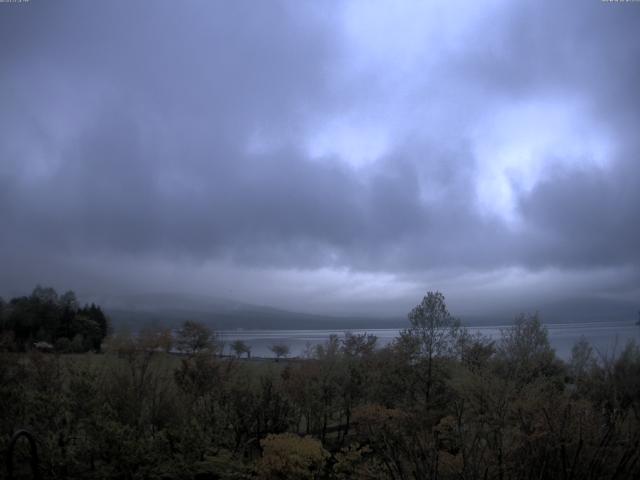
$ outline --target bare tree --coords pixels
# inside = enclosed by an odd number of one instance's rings
[[[276,361],[279,361],[280,358],[289,356],[290,350],[289,346],[283,343],[279,344],[275,344],[270,347],[270,350],[274,353],[276,357]]]
[[[560,367],[553,349],[550,344],[547,329],[543,324],[537,312],[531,315],[521,314],[517,316],[513,325],[508,328],[501,330],[501,337],[497,351],[497,357],[503,373],[520,382],[528,382],[539,376],[549,376],[559,373]]]
[[[371,355],[375,350],[378,338],[374,335],[366,333],[358,334],[354,334],[351,332],[346,332],[342,341],[342,345],[341,349],[343,353],[350,357],[361,357]]]
[[[428,292],[421,302],[408,315],[411,327],[401,332],[401,341],[409,348],[413,350],[417,357],[426,363],[425,394],[427,401],[430,396],[433,379],[434,358],[454,353],[456,341],[460,328],[460,323],[448,311],[443,293],[437,292]]]
[[[251,347],[241,340],[237,339],[230,344],[231,349],[235,352],[236,355],[239,359],[243,354],[247,354],[247,358],[250,358],[251,352]]]
[[[217,335],[208,327],[200,323],[193,321],[185,321],[180,329],[176,332],[175,345],[178,350],[191,354],[207,351],[215,351],[216,345]]]

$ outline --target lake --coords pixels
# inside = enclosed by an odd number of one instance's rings
[[[309,346],[313,346],[325,342],[332,333],[342,337],[346,331],[360,334],[366,332],[377,336],[379,347],[388,344],[398,335],[399,329],[372,329],[368,330],[232,330],[220,331],[221,339],[225,344],[225,353],[230,354],[229,343],[237,339],[242,340],[251,347],[251,353],[253,357],[274,357],[269,348],[271,345],[283,343],[290,347],[290,357],[301,356]],[[618,323],[614,322],[592,322],[586,323],[546,324],[549,334],[549,339],[558,356],[564,359],[570,358],[573,345],[583,336],[587,339],[596,350],[603,354],[619,353],[627,342],[632,339],[640,342],[640,327],[631,322]],[[500,331],[509,325],[497,325],[495,326],[485,326],[467,327],[471,333],[479,332],[496,340],[500,338]]]

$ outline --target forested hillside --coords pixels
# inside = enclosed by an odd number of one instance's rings
[[[60,295],[52,288],[45,288],[37,286],[29,296],[16,297],[7,302],[0,298],[0,349],[11,351],[24,351],[36,347],[47,350],[56,350],[60,352],[85,352],[91,350],[98,351],[109,330],[109,321],[100,307],[95,304],[80,306],[74,292],[70,291]]]

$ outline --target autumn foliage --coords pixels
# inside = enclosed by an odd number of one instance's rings
[[[431,293],[410,313],[409,326],[393,344],[379,348],[373,335],[333,336],[301,358],[265,362],[219,355],[215,334],[196,324],[184,325],[177,340],[170,330],[144,329],[135,335],[109,336],[101,353],[72,354],[3,352],[0,357],[0,454],[6,455],[10,437],[17,429],[28,427],[38,440],[40,473],[43,478],[105,479],[414,479],[615,479],[640,478],[640,348],[633,341],[617,353],[599,354],[584,340],[577,342],[570,360],[559,360],[550,346],[546,329],[537,315],[521,315],[495,340],[469,333],[449,314],[441,294]],[[23,444],[15,454],[19,473],[30,474]],[[181,347],[182,355],[170,353],[175,340]]]

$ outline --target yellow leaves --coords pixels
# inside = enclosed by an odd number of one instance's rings
[[[329,454],[322,446],[321,442],[309,436],[303,437],[289,433],[269,435],[260,442],[263,449],[263,455],[257,466],[258,478],[267,479],[279,479],[303,480],[317,478],[322,470]]]

